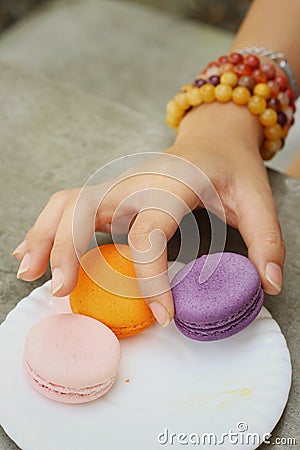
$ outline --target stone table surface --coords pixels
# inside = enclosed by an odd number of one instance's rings
[[[97,99],[87,93],[53,82],[14,66],[0,64],[0,126],[1,142],[0,165],[1,174],[0,249],[0,322],[4,320],[8,312],[16,306],[19,300],[28,295],[31,290],[45,282],[49,277],[49,272],[36,282],[26,283],[16,279],[17,262],[11,257],[11,253],[31,225],[51,194],[60,189],[82,185],[99,166],[117,157],[137,151],[163,151],[170,143],[172,138],[166,127],[161,123],[121,105]],[[266,298],[265,304],[279,324],[287,340],[291,354],[293,367],[293,382],[287,406],[281,419],[273,433],[273,437],[296,437],[300,443],[299,426],[300,373],[299,368],[299,315],[300,236],[299,224],[300,182],[270,170],[269,175],[277,205],[287,247],[287,257],[285,269],[283,292],[276,298]],[[245,254],[245,247],[238,233],[232,229],[228,229],[227,249]],[[5,450],[18,448],[1,429],[0,436],[0,449]],[[200,212],[197,217],[204,236],[208,236],[205,216]],[[176,235],[170,246],[170,257],[176,249]],[[274,445],[273,449],[282,449],[286,446]]]

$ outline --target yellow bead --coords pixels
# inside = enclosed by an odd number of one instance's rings
[[[253,92],[254,94],[262,97],[267,100],[268,99],[271,97],[271,90],[267,83],[259,83],[255,85]]]
[[[181,92],[177,94],[174,99],[176,103],[179,107],[180,108],[184,110],[188,109],[190,105],[188,100],[187,97],[186,93],[182,92]]]
[[[223,102],[225,103],[231,100],[232,96],[232,88],[230,85],[226,84],[220,84],[215,87],[215,97],[219,102]]]
[[[166,120],[167,125],[171,126],[169,127],[177,128],[181,120],[181,117],[175,116],[174,116],[170,113],[168,113],[165,120]]]
[[[274,110],[270,108],[267,108],[259,117],[260,123],[264,126],[271,126],[276,124],[277,122],[277,112]]]
[[[258,115],[263,113],[266,108],[266,100],[263,98],[255,95],[251,97],[250,98],[248,102],[248,109],[254,114]]]
[[[282,129],[280,125],[279,124],[275,124],[275,125],[268,127],[267,126],[264,130],[264,136],[269,140],[275,141],[279,140],[282,136]]]
[[[220,79],[220,81],[222,84],[226,84],[232,86],[230,87],[234,87],[237,85],[238,81],[238,76],[233,72],[226,72],[224,73],[223,73]]]
[[[232,95],[232,99],[234,102],[235,103],[239,105],[243,105],[247,104],[249,99],[251,95],[249,89],[243,86],[237,86],[233,91]]]
[[[184,111],[178,105],[175,100],[172,100],[168,102],[166,107],[167,113],[172,115],[175,117],[182,117]]]
[[[202,103],[202,97],[201,99],[200,89],[196,87],[191,88],[186,94],[189,105],[194,106],[196,106]]]
[[[192,88],[194,87],[190,84],[186,84],[182,86],[181,91],[184,92],[185,92],[191,89]]]
[[[211,84],[206,84],[202,86],[201,85],[200,91],[201,97],[204,103],[210,103],[214,101],[215,99],[215,87]]]

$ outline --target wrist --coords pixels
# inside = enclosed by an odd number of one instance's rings
[[[178,129],[178,133],[175,141],[175,145],[180,145],[195,142],[202,143],[209,141],[213,142],[215,146],[219,143],[218,148],[214,149],[220,151],[226,148],[226,152],[241,152],[240,146],[243,145],[244,148],[259,154],[259,150],[263,141],[263,129],[259,121],[258,117],[254,116],[247,108],[240,107],[232,102],[223,104],[217,102],[210,104],[204,104],[189,111],[183,119]],[[199,149],[200,152],[202,148],[200,144]]]

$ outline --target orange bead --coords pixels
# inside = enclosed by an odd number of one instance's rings
[[[201,97],[204,103],[210,103],[214,101],[215,99],[215,87],[211,84],[205,84],[199,89],[200,91]]]
[[[259,116],[260,123],[264,126],[268,126],[267,127],[275,125],[277,122],[277,112],[274,110],[270,108],[266,108],[264,112]]]
[[[187,94],[183,92],[181,92],[177,94],[174,99],[177,105],[183,110],[184,110],[188,109],[190,105],[188,100],[187,98]]]
[[[202,99],[200,91],[200,89],[196,87],[191,88],[186,94],[189,105],[194,106],[196,106],[202,103]]]
[[[167,113],[172,115],[175,117],[182,117],[183,113],[183,112],[182,108],[179,107],[175,100],[172,100],[168,102],[166,107]]]
[[[215,98],[220,102],[226,103],[227,102],[231,100],[232,96],[232,88],[230,85],[226,84],[220,84],[215,87]]]
[[[234,71],[234,67],[236,67],[231,63],[227,62],[227,63],[222,64],[219,69],[219,73],[222,74],[226,72],[232,72]]]
[[[264,149],[266,150],[274,153],[281,149],[283,145],[283,143],[282,139],[277,139],[279,140],[265,140],[263,146]]]
[[[251,94],[250,93],[249,89],[243,86],[237,86],[233,91],[232,95],[232,99],[234,102],[235,103],[239,105],[243,105],[247,104]]]
[[[259,83],[255,85],[254,90],[254,94],[262,97],[267,100],[268,99],[271,97],[271,90],[267,83]]]
[[[275,125],[268,127],[267,127],[264,129],[264,133],[265,137],[269,140],[275,141],[279,140],[282,136],[282,128],[279,124],[275,124]]]
[[[274,152],[270,151],[265,148],[262,148],[260,151],[262,159],[265,161],[271,160],[275,155],[276,152]]]
[[[266,100],[263,98],[255,95],[251,97],[250,98],[248,102],[248,109],[254,114],[258,115],[263,113],[266,108]]]
[[[234,87],[236,86],[238,82],[238,78],[236,74],[233,72],[227,72],[223,73],[220,79],[220,81],[222,84],[226,84],[232,86],[230,87]]]
[[[287,137],[289,130],[290,126],[288,125],[284,125],[282,129],[282,138],[286,139],[285,138]]]
[[[173,128],[177,128],[181,120],[181,117],[175,116],[174,116],[170,113],[169,112],[166,116],[165,120],[168,126],[172,127]]]

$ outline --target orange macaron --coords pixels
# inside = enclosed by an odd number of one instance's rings
[[[89,316],[100,321],[106,325],[115,333],[118,338],[126,337],[135,335],[145,330],[156,321],[148,305],[141,295],[136,277],[135,271],[130,248],[128,245],[120,244],[107,244],[94,248],[89,251],[81,258],[77,284],[76,287],[70,295],[70,305],[73,312],[79,314]]]

